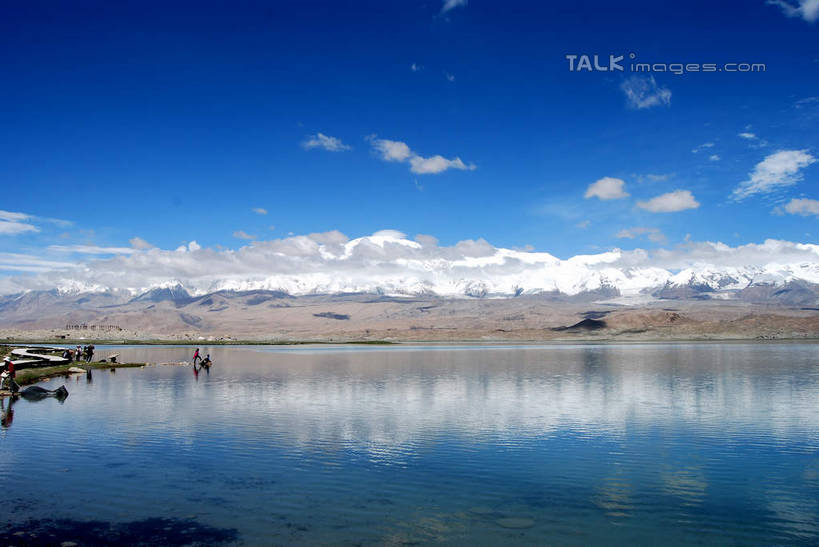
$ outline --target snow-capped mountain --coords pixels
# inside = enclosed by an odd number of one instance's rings
[[[650,296],[657,298],[741,298],[744,291],[755,286],[782,287],[790,283],[819,284],[819,245],[772,240],[735,247],[709,242],[687,244],[672,250],[618,250],[561,259],[547,253],[494,247],[483,240],[466,240],[449,247],[439,246],[434,238],[420,235],[414,242],[399,232],[381,231],[369,236],[349,240],[337,231],[249,244],[237,250],[218,250],[200,247],[195,242],[172,251],[153,249],[84,264],[81,268],[56,270],[34,277],[5,279],[2,292],[15,293],[13,283],[20,283],[18,294],[33,290],[54,290],[60,295],[106,294],[109,300],[145,302],[173,301],[184,302],[203,295],[222,292],[273,291],[294,296],[363,293],[391,296],[436,296],[450,298],[491,298],[541,294],[591,298]]]

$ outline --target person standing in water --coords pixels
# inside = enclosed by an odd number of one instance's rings
[[[194,366],[196,366],[197,362],[197,359],[202,360],[201,356],[199,354],[199,348],[197,347],[194,354],[193,361]]]
[[[12,393],[16,393],[19,389],[15,381],[16,374],[15,373],[15,367],[13,362],[6,360],[6,369],[0,376],[0,388],[4,387]]]

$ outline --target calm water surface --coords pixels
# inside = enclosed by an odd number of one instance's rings
[[[57,540],[68,541],[90,522],[116,530],[160,517],[168,535],[157,541],[256,544],[403,544],[426,543],[496,545],[502,543],[580,545],[634,542],[672,544],[818,544],[819,528],[819,346],[794,344],[660,344],[544,347],[329,348],[209,347],[216,366],[195,376],[190,365],[95,371],[91,383],[83,376],[49,381],[47,388],[67,384],[69,399],[15,403],[13,425],[0,431],[0,474],[6,537],[57,522]],[[123,361],[169,362],[190,359],[192,348],[130,347],[116,349]]]

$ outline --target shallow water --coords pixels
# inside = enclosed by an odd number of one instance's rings
[[[196,376],[189,365],[95,371],[90,384],[84,376],[51,380],[46,388],[66,384],[71,395],[64,401],[16,402],[12,426],[0,431],[0,483],[5,484],[5,535],[52,534],[60,541],[95,541],[81,536],[93,520],[107,538],[129,538],[123,530],[163,543],[330,544],[392,544],[427,543],[496,545],[502,543],[582,545],[632,542],[674,544],[817,544],[819,533],[819,346],[804,344],[651,344],[522,347],[334,348],[209,347],[215,367]],[[168,362],[190,359],[191,347],[118,347],[122,361]],[[150,536],[160,527],[165,536]]]

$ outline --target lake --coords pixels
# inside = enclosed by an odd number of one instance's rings
[[[546,544],[819,544],[819,365],[817,344],[705,344],[377,347],[203,347],[216,364],[196,375],[189,365],[94,371],[91,382],[83,374],[41,384],[52,389],[65,383],[71,395],[65,400],[16,401],[12,426],[0,430],[0,481],[4,486],[0,538],[19,544],[70,541],[85,544],[148,542],[166,544],[447,544],[451,545]],[[190,360],[193,347],[98,347],[97,356],[120,352],[120,361],[172,362]]]

